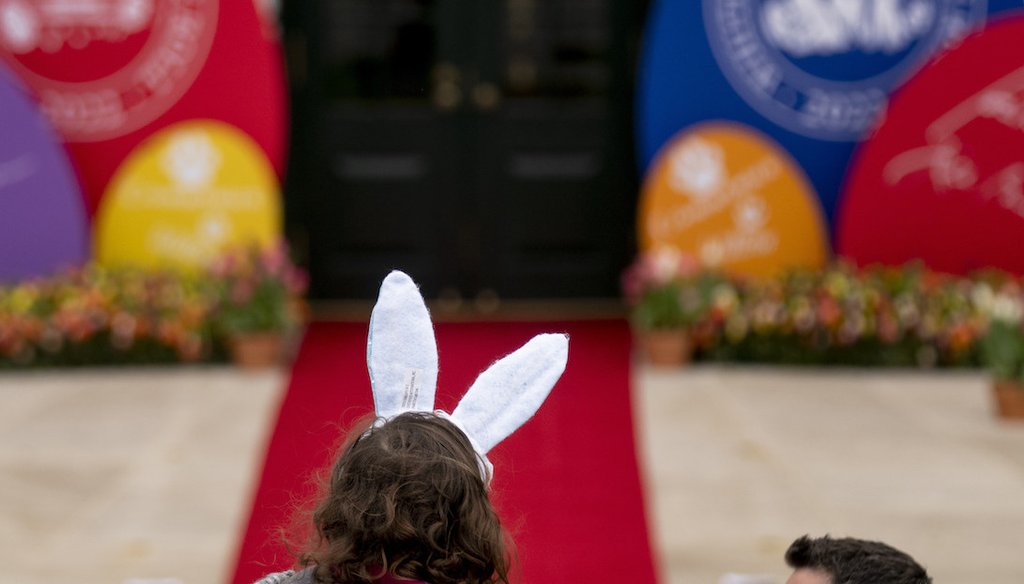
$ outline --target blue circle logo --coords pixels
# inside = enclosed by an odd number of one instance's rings
[[[965,30],[986,18],[987,0],[704,0],[703,7],[705,26],[714,57],[730,84],[751,107],[775,124],[801,135],[822,140],[858,141],[877,119],[890,91],[916,70],[932,52],[951,39],[960,38]]]

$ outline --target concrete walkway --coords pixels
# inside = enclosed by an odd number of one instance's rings
[[[5,374],[0,377],[0,582],[14,584],[119,584],[136,579],[167,579],[166,583],[221,583],[234,554],[235,538],[249,508],[249,486],[258,472],[264,439],[285,383],[281,372],[246,374],[228,368],[184,369],[119,370],[34,374]]]
[[[1024,579],[1024,426],[994,422],[989,409],[986,378],[977,374],[839,371],[702,367],[679,371],[637,368],[636,399],[641,457],[647,470],[650,512],[665,584],[717,584],[727,572],[765,575],[768,582],[784,582],[787,572],[781,557],[790,540],[805,533],[873,537],[905,549],[927,565],[938,584],[1020,584]],[[236,536],[249,506],[250,485],[286,379],[281,372],[249,374],[228,368],[110,370],[0,375],[0,582],[15,584],[119,584],[140,582],[222,584],[233,557]]]
[[[724,572],[766,574],[784,582],[783,554],[790,541],[803,534],[863,537],[885,541],[911,554],[927,567],[937,584],[1020,584],[1024,577],[1024,425],[995,422],[990,409],[987,378],[978,374],[721,368],[699,367],[680,374],[641,369],[637,377],[637,399],[651,498],[650,513],[662,553],[665,581],[671,584],[716,583]]]

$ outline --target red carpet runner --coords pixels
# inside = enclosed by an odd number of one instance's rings
[[[622,321],[587,321],[562,323],[441,323],[436,326],[439,354],[438,406],[450,411],[480,371],[539,332],[568,332],[571,336],[568,369],[536,416],[489,454],[497,469],[491,492],[504,522],[516,541],[520,565],[517,583],[540,584],[572,582],[648,584],[656,581],[646,523],[631,418],[628,326]],[[292,559],[277,540],[276,529],[287,523],[296,501],[309,496],[309,473],[329,464],[342,427],[373,409],[365,360],[366,324],[316,323],[307,330],[270,444],[233,580],[234,584],[249,584],[268,572],[289,567]]]

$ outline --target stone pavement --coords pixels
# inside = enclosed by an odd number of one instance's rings
[[[222,583],[249,503],[249,485],[258,473],[264,438],[285,380],[281,372],[246,374],[230,368],[170,368],[160,369],[97,370],[0,375],[0,583],[9,584],[120,584],[138,578],[199,583]]]
[[[929,373],[699,366],[677,372],[640,367],[635,375],[638,439],[647,478],[651,521],[665,584],[717,584],[725,573],[759,574],[781,584],[788,573],[781,557],[790,540],[805,533],[861,536],[884,540],[911,553],[929,568],[938,584],[1021,584],[1024,574],[1024,424],[997,423],[990,414],[986,377],[971,373]],[[0,584],[104,584],[151,583],[220,584],[225,581],[261,454],[286,377],[280,371],[252,374],[228,368],[171,368],[0,374]]]
[[[859,537],[882,540],[908,552],[926,566],[937,584],[1020,584],[1024,579],[1024,423],[999,423],[991,415],[986,377],[976,373],[939,372],[935,373],[698,367],[680,374],[648,369],[638,371],[637,407],[648,471],[650,510],[667,584],[716,583],[724,572],[766,574],[783,583],[787,574],[782,557],[790,541],[803,534]]]

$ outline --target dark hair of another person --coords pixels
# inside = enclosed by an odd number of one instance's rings
[[[403,578],[428,581],[434,584],[477,584],[498,582],[507,584],[509,560],[506,551],[506,535],[491,504],[475,451],[464,434],[452,423],[430,412],[407,412],[367,431],[365,424],[352,433],[325,486],[325,496],[313,512],[314,533],[308,551],[298,556],[302,565],[315,565],[315,578],[320,583],[369,584],[387,572]]]
[[[831,584],[931,584],[932,580],[923,567],[907,554],[881,542],[847,538],[833,538],[827,536],[815,539],[804,536],[793,542],[785,554],[786,561],[790,567],[821,570],[831,576]]]

